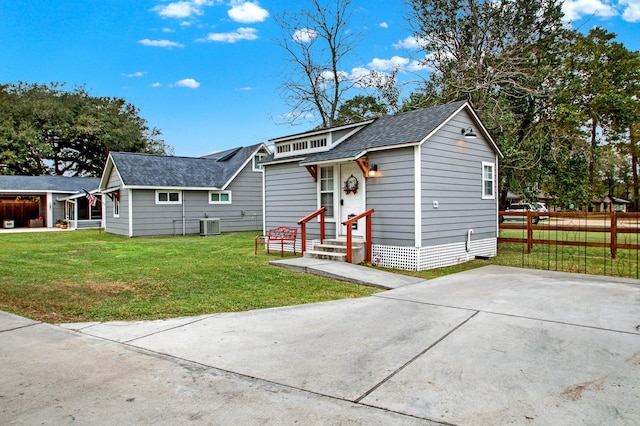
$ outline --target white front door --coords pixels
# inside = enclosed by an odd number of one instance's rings
[[[346,236],[346,227],[341,223],[352,217],[359,215],[365,211],[365,180],[362,172],[359,166],[354,162],[340,165],[340,224],[340,235]],[[352,229],[352,235],[357,236],[365,236],[366,219],[363,218],[354,223]]]

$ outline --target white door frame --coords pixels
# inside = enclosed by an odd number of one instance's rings
[[[366,180],[362,171],[356,162],[338,164],[339,199],[338,208],[338,222],[337,224],[339,236],[346,236],[346,227],[341,223],[347,220],[349,215],[358,215],[366,211]],[[364,237],[365,233],[366,219],[363,218],[357,221],[352,229],[352,235],[357,236]],[[357,189],[353,190],[353,184],[357,185]],[[350,183],[352,188],[347,188]]]

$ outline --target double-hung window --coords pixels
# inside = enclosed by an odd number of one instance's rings
[[[114,219],[119,217],[120,197],[120,191],[118,190],[113,192],[112,193],[113,211],[113,215]]]
[[[319,184],[320,194],[320,207],[326,207],[326,217],[330,218],[334,217],[334,166],[328,167],[320,167],[320,180]]]
[[[179,191],[156,190],[156,204],[181,204],[182,201],[181,192]]]
[[[495,164],[487,162],[482,162],[482,199],[495,199]]]
[[[231,191],[209,191],[209,204],[231,204],[232,200]]]

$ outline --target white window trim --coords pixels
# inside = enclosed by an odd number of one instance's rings
[[[339,167],[335,165],[329,166],[318,166],[317,185],[317,208],[319,209],[321,206],[321,196],[322,192],[321,179],[321,167],[331,167],[333,175],[333,215],[331,216],[326,215],[325,220],[328,222],[336,222],[336,218],[338,213],[338,206],[339,200],[336,194],[339,194],[338,181],[339,180],[337,175]],[[318,221],[320,218],[318,215]]]
[[[496,197],[496,180],[495,163],[485,162],[483,160],[481,170],[481,183],[482,199],[490,200],[494,200]],[[492,173],[492,194],[489,195],[485,193],[485,183],[486,181],[484,171],[487,166],[491,167]]]
[[[118,194],[119,195],[114,195],[112,199],[112,206],[113,218],[119,218],[120,216],[119,212],[120,208],[120,195]]]
[[[232,204],[232,191],[209,191],[208,196],[209,205],[210,204]],[[229,201],[212,201],[211,197],[212,195],[213,194],[228,194]]]
[[[267,154],[262,153],[258,153],[256,154],[255,154],[252,160],[252,171],[257,172],[262,172],[263,170],[263,165],[256,164],[262,160],[267,157]],[[259,157],[259,159],[256,158]]]
[[[156,190],[155,193],[155,204],[158,205],[166,205],[170,204],[177,205],[182,204],[182,191],[168,190]],[[177,193],[178,195],[178,201],[160,201],[158,195],[162,193],[166,193],[168,194],[173,193]]]

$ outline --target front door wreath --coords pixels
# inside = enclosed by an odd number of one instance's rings
[[[344,183],[344,191],[347,195],[351,193],[356,194],[359,187],[359,183],[356,177],[352,174]]]

